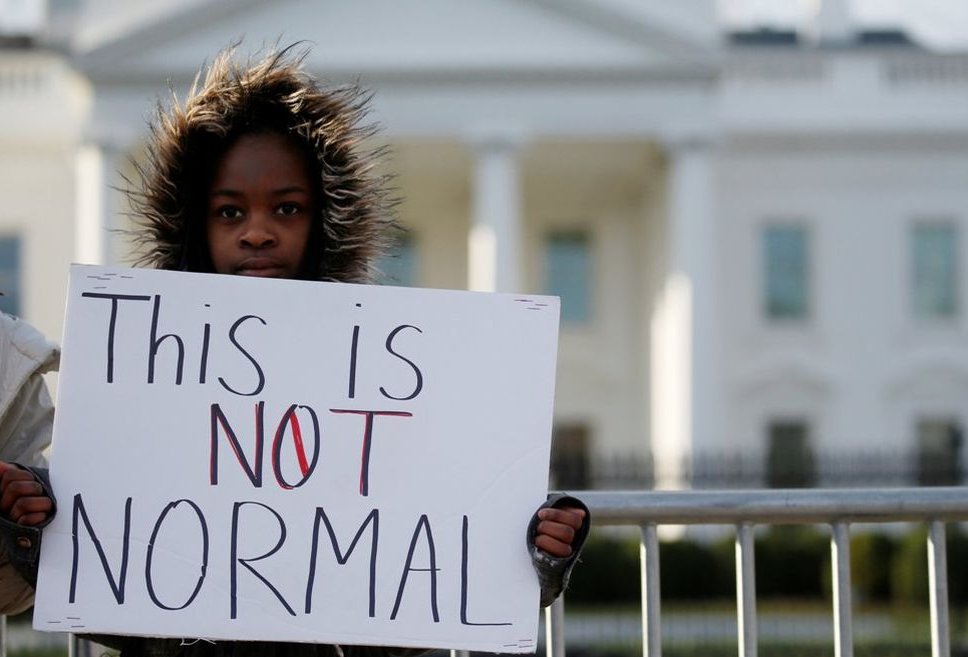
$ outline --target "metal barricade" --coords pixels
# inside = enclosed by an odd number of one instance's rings
[[[828,490],[823,489],[728,491],[668,491],[616,492],[589,491],[576,493],[590,507],[595,526],[637,526],[641,530],[641,559],[643,650],[645,657],[662,657],[658,527],[665,525],[732,525],[735,529],[738,652],[740,657],[756,657],[758,650],[754,531],[758,525],[828,525],[831,531],[834,643],[835,657],[853,657],[853,647],[850,558],[850,528],[857,523],[924,522],[928,525],[927,551],[929,568],[930,632],[933,657],[950,657],[949,617],[947,587],[946,522],[968,521],[968,489],[958,487]],[[547,657],[564,657],[564,603],[562,599],[545,611]],[[87,655],[85,643],[72,637],[70,655],[80,657]],[[452,651],[453,657],[466,657],[466,651]]]
[[[953,487],[895,489],[708,491],[588,492],[576,493],[590,507],[595,526],[638,526],[641,530],[641,558],[643,649],[644,657],[658,657],[662,655],[658,527],[664,525],[732,525],[735,529],[738,652],[741,657],[755,657],[758,653],[755,578],[754,530],[756,526],[820,524],[831,527],[834,645],[836,657],[853,657],[853,647],[850,560],[850,527],[854,524],[898,522],[927,522],[928,530],[931,657],[950,657],[950,648],[945,523],[968,520],[968,489]],[[549,617],[547,656],[564,656],[563,618],[551,613]]]

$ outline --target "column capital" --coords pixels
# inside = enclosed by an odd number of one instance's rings
[[[679,152],[688,151],[692,152],[710,150],[716,147],[720,139],[720,134],[713,126],[671,126],[662,130],[657,139],[668,152]]]
[[[87,128],[82,135],[81,144],[97,148],[107,155],[114,156],[122,155],[131,152],[140,137],[134,131],[123,129],[112,130],[94,125]]]
[[[506,154],[515,154],[523,148],[529,140],[529,134],[525,129],[511,126],[499,125],[478,125],[470,128],[465,134],[464,140],[476,153],[485,154],[501,153]]]

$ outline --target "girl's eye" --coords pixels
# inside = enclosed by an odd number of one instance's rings
[[[216,215],[221,218],[230,219],[237,219],[242,217],[242,213],[241,209],[235,206],[226,205],[219,207],[216,211]]]
[[[297,214],[301,211],[301,207],[299,204],[291,202],[280,204],[277,210],[277,213],[282,215],[289,216]]]

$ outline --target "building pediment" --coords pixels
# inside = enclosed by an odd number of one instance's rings
[[[178,0],[167,3],[131,1],[112,11],[100,11],[103,1],[91,0],[82,14],[74,46],[80,67],[96,82],[140,82],[159,79],[184,82],[219,49],[242,40],[244,50],[258,50],[261,46],[302,41],[313,47],[307,63],[317,73],[335,78],[373,75],[393,77],[434,76],[526,76],[576,74],[594,78],[595,74],[709,66],[715,41],[715,12],[711,0],[686,0],[674,11],[618,0],[421,0],[412,3],[393,0],[232,0]]]

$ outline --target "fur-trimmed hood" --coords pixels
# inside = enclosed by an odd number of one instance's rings
[[[374,165],[383,155],[384,149],[367,149],[362,142],[374,133],[374,127],[361,125],[370,97],[355,86],[324,90],[301,68],[305,53],[294,54],[290,48],[242,64],[235,59],[235,48],[220,53],[209,67],[198,74],[186,100],[182,104],[173,92],[169,106],[159,105],[150,127],[145,162],[136,165],[137,177],[128,184],[127,194],[136,228],[133,237],[140,253],[136,263],[163,269],[205,270],[208,259],[202,204],[219,158],[240,134],[264,130],[267,121],[298,139],[314,159],[319,209],[308,250],[318,255],[307,277],[330,281],[365,282],[373,278],[373,260],[382,252],[394,223],[386,176],[374,173]]]

